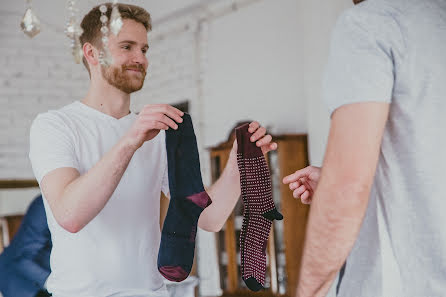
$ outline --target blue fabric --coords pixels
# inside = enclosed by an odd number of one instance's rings
[[[0,291],[4,297],[33,297],[43,290],[44,284],[50,273],[50,254],[52,246],[50,232],[48,228],[42,197],[38,196],[33,201],[29,207],[23,219],[19,229],[13,238],[11,242],[0,255]]]
[[[177,130],[170,129],[166,131],[166,146],[167,152],[169,185],[171,197],[167,215],[163,225],[161,241],[158,258],[158,267],[162,275],[166,278],[172,281],[182,281],[190,272],[193,263],[195,244],[195,238],[198,218],[205,207],[210,203],[210,199],[204,191],[200,169],[199,157],[197,145],[191,118],[187,113],[183,117],[183,121]],[[192,196],[196,197],[200,197],[196,199],[201,202],[206,201],[206,206],[196,204],[187,198]],[[202,192],[202,195],[193,196]]]

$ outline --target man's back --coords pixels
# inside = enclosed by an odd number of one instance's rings
[[[346,272],[340,288],[340,296],[443,296],[446,291],[446,232],[443,212],[446,208],[445,191],[443,187],[446,139],[444,129],[446,122],[444,114],[446,107],[446,2],[441,0],[367,0],[343,14],[334,33],[332,54],[335,58],[345,56],[345,60],[330,58],[325,96],[332,110],[344,104],[365,101],[386,101],[390,103],[390,113],[383,137],[379,161],[367,213],[358,239],[347,262]]]
[[[444,115],[446,108],[446,1],[409,1],[408,6],[401,19],[406,48],[406,54],[397,66],[395,74],[396,78],[389,118],[383,140],[375,187],[378,193],[378,202],[383,204],[382,212],[384,220],[388,222],[387,228],[403,284],[403,296],[443,296],[446,291],[446,235],[444,211],[446,207],[444,183],[446,160],[444,149],[446,145],[446,119]]]

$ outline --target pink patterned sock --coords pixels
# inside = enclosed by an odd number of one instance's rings
[[[240,174],[241,191],[244,207],[244,218],[240,236],[241,268],[242,277],[249,289],[257,291],[263,288],[265,282],[266,264],[266,250],[267,242],[273,219],[281,220],[284,217],[276,210],[272,196],[272,192],[271,179],[267,164],[260,148],[250,141],[251,133],[248,132],[249,124],[244,125],[236,128],[236,132],[238,147],[237,155]]]

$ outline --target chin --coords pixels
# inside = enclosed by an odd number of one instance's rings
[[[129,86],[120,90],[124,91],[126,93],[130,94],[138,91],[142,89],[143,85],[143,84],[139,85],[135,85]]]

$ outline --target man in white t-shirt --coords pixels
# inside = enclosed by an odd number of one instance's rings
[[[338,296],[349,297],[437,297],[446,295],[446,221],[444,213],[446,206],[446,191],[444,187],[446,160],[445,148],[446,106],[446,2],[442,0],[366,0],[346,11],[340,18],[334,29],[323,94],[331,113],[331,126],[322,171],[314,167],[309,167],[285,178],[296,198],[300,197],[306,204],[312,201],[297,296],[302,297],[324,296],[344,261],[348,257]]]
[[[84,18],[81,25],[84,31],[81,40],[83,47],[84,63],[90,74],[91,83],[87,95],[82,99],[62,108],[39,115],[32,124],[30,136],[30,157],[33,169],[43,194],[46,213],[53,244],[50,262],[51,273],[47,281],[47,290],[56,297],[151,296],[167,297],[167,292],[157,266],[157,258],[160,239],[159,217],[161,192],[169,195],[167,172],[167,162],[164,130],[177,128],[181,125],[183,113],[174,107],[163,104],[145,106],[138,115],[129,111],[131,93],[142,88],[148,63],[147,56],[147,32],[151,29],[150,16],[144,9],[136,6],[118,4],[124,24],[118,35],[109,34],[108,46],[113,62],[109,67],[101,66],[100,59],[102,46],[101,35],[100,7],[93,8]],[[207,190],[213,203],[203,211],[199,219],[198,226],[209,231],[219,231],[236,203],[240,194],[239,174],[236,157],[236,142],[228,163],[219,180]],[[271,142],[271,136],[256,122],[252,122],[250,128],[252,139],[265,152],[276,149],[277,145]],[[110,20],[111,5],[107,4],[107,16]]]

